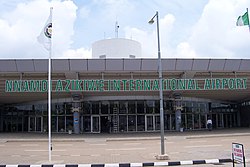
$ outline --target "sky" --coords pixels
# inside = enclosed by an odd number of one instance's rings
[[[238,17],[246,12],[246,8],[250,7],[250,0],[0,0],[0,59],[45,59],[49,57],[48,51],[37,41],[37,37],[41,32],[48,18],[51,6],[53,9],[53,19],[52,58],[57,59],[92,58],[92,44],[97,41],[116,37],[115,28],[115,24],[117,20],[119,26],[118,33],[118,38],[125,38],[135,40],[141,43],[142,49],[142,54],[140,58],[157,58],[157,39],[156,24],[151,25],[147,23],[155,14],[157,10],[159,13],[159,22],[161,54],[162,58],[192,58],[245,59],[250,59],[250,32],[248,26],[236,26],[236,21]]]

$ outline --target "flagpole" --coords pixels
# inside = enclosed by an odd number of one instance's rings
[[[246,7],[248,19],[249,22],[249,20],[248,7],[247,9]],[[248,25],[249,29],[249,33],[250,31],[250,24]]]
[[[49,51],[48,69],[48,142],[49,158],[49,163],[51,160],[51,153],[52,149],[51,136],[51,65],[52,49],[52,40],[53,39],[51,39]],[[53,7],[50,8],[51,24],[52,22],[52,15]],[[52,38],[52,34],[51,37]]]

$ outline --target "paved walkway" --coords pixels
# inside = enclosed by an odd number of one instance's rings
[[[56,134],[52,134],[52,141],[53,145],[52,156],[52,163],[66,164],[67,163],[73,164],[114,163],[134,163],[157,162],[162,162],[155,159],[155,156],[160,153],[160,132],[156,133],[133,133],[111,134]],[[197,131],[175,132],[165,132],[165,149],[170,158],[167,162],[174,161],[187,161],[196,160],[219,159],[231,159],[231,146],[232,142],[238,142],[244,144],[246,158],[248,162],[250,158],[250,128],[242,128],[240,129],[228,129],[208,131]],[[0,164],[35,164],[48,163],[48,135],[39,133],[0,133]]]
[[[52,133],[52,140],[57,141],[80,141],[100,139],[105,140],[143,140],[156,139],[160,139],[160,132],[154,132],[148,133],[144,132],[138,133],[122,133],[114,134],[102,133],[76,134],[72,134],[70,135],[66,133]],[[250,135],[250,128],[235,128],[231,129],[218,129],[211,131],[201,130],[203,131],[199,131],[169,132],[165,132],[165,138],[172,137],[195,138],[219,137],[234,136],[245,136]],[[44,133],[23,133],[19,132],[21,133],[0,133],[0,142],[11,141],[47,141],[48,139],[48,135]]]

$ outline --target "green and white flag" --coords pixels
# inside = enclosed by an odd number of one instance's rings
[[[238,26],[243,26],[248,25],[249,27],[249,19],[248,12],[247,12],[243,15],[238,17],[236,24]]]

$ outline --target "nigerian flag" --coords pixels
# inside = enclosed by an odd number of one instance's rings
[[[249,20],[248,11],[243,15],[238,17],[236,24],[238,26],[242,26],[249,25]]]

